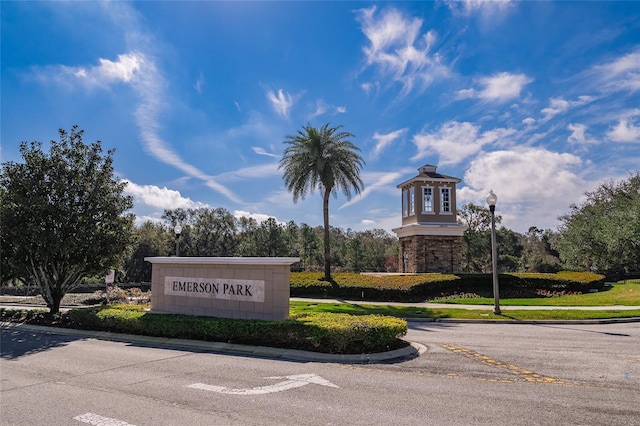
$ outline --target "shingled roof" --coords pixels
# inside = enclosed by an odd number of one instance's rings
[[[398,188],[402,187],[412,182],[416,181],[420,181],[435,180],[452,182],[456,183],[460,183],[461,179],[454,177],[446,175],[441,174],[436,171],[437,167],[438,166],[427,164],[418,169],[419,174],[408,180],[397,185]]]

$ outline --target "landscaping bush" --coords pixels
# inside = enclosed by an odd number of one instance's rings
[[[345,314],[311,313],[299,314],[285,321],[239,320],[171,314],[161,314],[145,312],[145,306],[119,305],[108,307],[97,307],[71,310],[64,314],[59,325],[81,329],[96,330],[172,338],[190,339],[255,345],[304,350],[327,353],[353,354],[358,353],[374,353],[399,348],[407,344],[399,339],[407,333],[407,323],[402,319],[372,315],[354,316]]]
[[[492,293],[492,274],[439,274],[383,275],[344,273],[335,273],[333,279],[338,288],[332,287],[332,283],[322,280],[322,273],[291,273],[291,296],[337,297],[353,299],[407,302],[412,301],[423,301],[431,298],[463,293]],[[535,297],[540,294],[586,293],[593,289],[601,290],[605,282],[605,276],[592,273],[563,271],[558,273],[527,273],[499,274],[500,293],[512,294],[516,297]]]
[[[384,275],[347,273],[336,273],[332,277],[338,288],[332,288],[332,282],[322,281],[323,273],[315,273],[301,272],[291,274],[291,295],[300,297],[309,296],[326,297],[326,296],[368,300],[395,301],[416,301],[424,298],[429,292],[450,287],[457,279],[456,275],[449,274]]]

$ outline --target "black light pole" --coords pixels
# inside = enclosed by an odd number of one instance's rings
[[[492,256],[493,282],[494,304],[494,314],[499,315],[502,313],[499,305],[499,285],[498,280],[497,257],[497,249],[495,225],[495,206],[497,202],[497,197],[491,189],[486,198],[491,214],[491,234]]]
[[[182,228],[180,224],[176,224],[174,228],[174,232],[176,236],[176,257],[178,257],[180,256],[179,247],[180,233],[181,235]]]

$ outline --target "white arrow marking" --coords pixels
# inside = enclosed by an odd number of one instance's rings
[[[81,422],[99,426],[135,426],[124,421],[116,419],[110,418],[95,414],[91,413],[87,413],[74,417],[73,419]]]
[[[285,381],[267,386],[256,387],[249,389],[232,389],[225,387],[208,385],[201,383],[197,383],[187,386],[191,388],[226,394],[237,395],[256,395],[272,393],[300,387],[310,384],[315,384],[335,388],[340,387],[315,374],[301,374],[299,375],[266,377],[265,379],[286,379]]]

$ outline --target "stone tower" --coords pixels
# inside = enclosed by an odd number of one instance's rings
[[[462,236],[467,227],[457,223],[456,195],[456,184],[461,183],[461,179],[436,173],[437,166],[426,165],[418,169],[418,175],[398,185],[402,192],[402,227],[393,230],[399,238],[400,248],[399,271],[407,273],[441,272],[443,273],[462,272]]]

